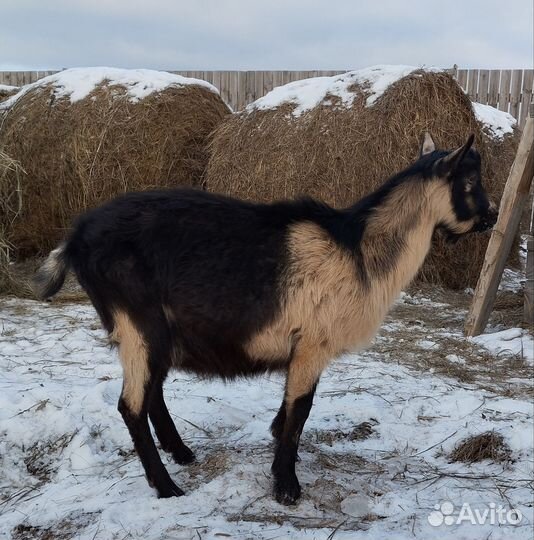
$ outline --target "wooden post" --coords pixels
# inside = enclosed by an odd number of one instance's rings
[[[531,330],[534,328],[534,237],[531,229],[531,234],[527,240],[527,249],[526,272],[526,278],[524,296],[524,322],[529,326]]]
[[[527,247],[526,270],[526,277],[524,293],[524,321],[533,332],[534,330],[534,194],[531,193],[530,201],[531,207],[530,211],[529,232],[527,236]]]
[[[465,325],[465,333],[469,336],[474,336],[483,332],[490,315],[504,268],[507,259],[515,236],[517,232],[524,204],[527,200],[530,187],[534,174],[534,127],[533,108],[523,130],[517,153],[506,184],[501,201],[498,219],[491,236],[471,307]]]

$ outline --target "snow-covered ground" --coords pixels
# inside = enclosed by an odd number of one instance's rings
[[[312,412],[303,434],[297,471],[303,488],[303,497],[296,507],[281,507],[270,497],[272,442],[267,429],[280,403],[283,385],[281,377],[272,376],[226,384],[173,373],[166,386],[167,401],[179,430],[199,458],[194,465],[180,467],[164,456],[168,469],[186,496],[159,501],[146,481],[116,406],[121,386],[121,370],[89,303],[41,303],[25,300],[0,298],[0,538],[161,539],[279,538],[334,539],[531,538],[533,519],[533,419],[531,366],[534,354],[531,337],[517,328],[486,339],[465,340],[461,333],[466,307],[421,295],[404,295],[370,350],[336,360],[321,380]],[[510,462],[450,463],[447,455],[465,437],[493,430],[502,435],[512,451]],[[501,507],[521,511],[521,523],[495,524],[495,512]],[[469,524],[470,519],[481,521],[486,514],[485,524]],[[494,324],[490,331],[504,330]]]
[[[517,125],[517,121],[511,114],[497,109],[489,105],[473,102],[472,104],[477,120],[483,124],[493,138],[502,139],[507,134],[512,134],[514,129]]]

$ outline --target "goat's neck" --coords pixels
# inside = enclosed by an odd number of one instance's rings
[[[446,193],[437,192],[437,183],[408,182],[398,187],[381,205],[376,208],[374,215],[367,222],[361,245],[361,250],[369,284],[371,294],[379,295],[383,300],[386,311],[398,295],[413,279],[421,267],[429,251],[435,227],[440,220],[439,207],[435,202],[441,196],[447,196]]]

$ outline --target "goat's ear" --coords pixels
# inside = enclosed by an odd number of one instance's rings
[[[425,131],[423,141],[421,145],[420,152],[420,157],[433,152],[436,150],[436,147],[433,139],[430,133]]]
[[[439,161],[439,165],[440,171],[444,174],[449,175],[455,172],[458,167],[465,157],[472,145],[474,141],[474,136],[475,135],[471,134],[466,143],[462,146],[451,152],[446,156]]]

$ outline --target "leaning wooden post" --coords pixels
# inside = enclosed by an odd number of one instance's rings
[[[526,278],[524,294],[524,321],[532,330],[534,327],[534,200],[533,202],[530,220],[530,231],[527,240]]]
[[[518,229],[523,208],[527,200],[530,187],[534,174],[534,110],[531,106],[531,114],[525,124],[515,159],[505,186],[500,206],[498,219],[491,236],[486,253],[485,258],[465,326],[465,333],[469,336],[474,336],[483,332],[491,313],[500,281],[513,241]]]

